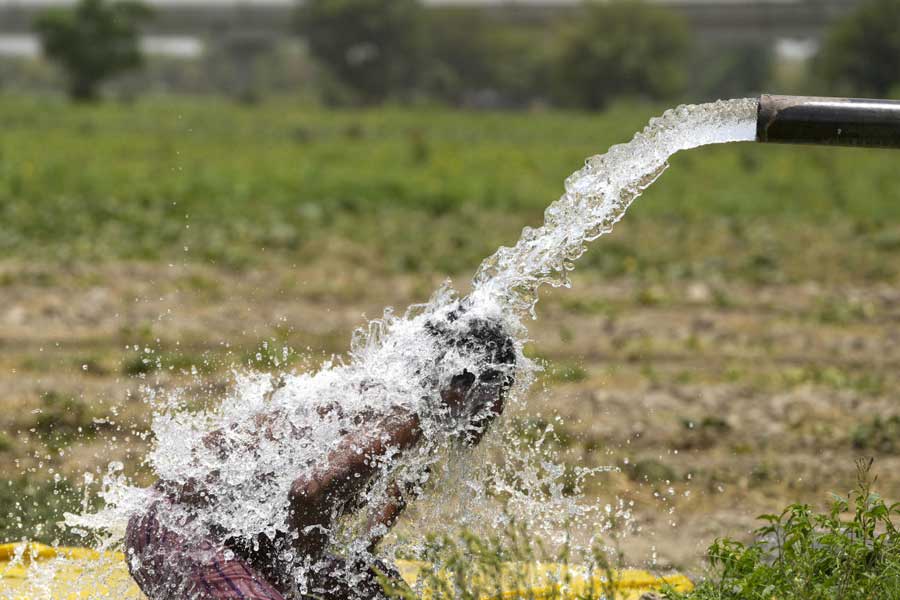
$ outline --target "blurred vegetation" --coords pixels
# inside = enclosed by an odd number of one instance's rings
[[[0,538],[3,542],[24,541],[33,541],[57,545],[78,545],[84,543],[84,539],[64,527],[61,522],[66,512],[80,512],[85,508],[98,505],[96,495],[85,496],[84,491],[65,479],[51,481],[20,475],[18,478],[0,481]]]
[[[327,105],[373,105],[387,102],[420,105],[442,104],[479,108],[517,108],[551,105],[601,109],[613,102],[636,97],[669,102],[753,95],[774,87],[783,92],[803,94],[890,96],[900,85],[900,5],[894,0],[864,0],[856,11],[835,22],[826,33],[824,45],[812,61],[776,53],[773,40],[746,41],[697,37],[676,10],[638,0],[592,3],[533,19],[517,17],[515,13],[460,5],[427,6],[419,0],[312,0],[297,6],[296,38],[286,40],[259,33],[212,39],[201,57],[191,59],[140,55],[137,39],[138,26],[148,15],[140,3],[82,0],[73,8],[48,11],[37,23],[47,58],[63,67],[64,80],[42,60],[0,58],[0,87],[47,91],[64,84],[74,98],[97,98],[101,87],[127,101],[142,93],[165,91],[222,94],[243,103],[254,103],[269,95],[290,93],[324,101]]]
[[[298,14],[299,30],[306,40],[312,55],[327,68],[327,74],[338,87],[330,86],[326,90],[334,102],[371,104],[380,102],[392,96],[401,97],[414,87],[419,74],[423,43],[423,8],[417,0],[309,0],[301,5]]]
[[[102,91],[129,101],[139,94],[162,91],[220,94],[243,103],[254,103],[267,96],[288,92],[324,101],[328,105],[368,105],[384,103],[441,104],[479,108],[517,108],[548,104],[599,107],[622,96],[677,100],[689,82],[692,99],[737,96],[758,92],[773,77],[772,49],[764,44],[721,43],[689,45],[690,33],[676,12],[637,1],[598,5],[592,4],[536,19],[518,19],[506,13],[461,5],[426,6],[416,0],[314,0],[297,8],[296,39],[278,39],[259,33],[213,38],[200,58],[140,57],[134,37],[135,25],[145,16],[137,4],[85,0],[75,9],[48,11],[38,27],[49,27],[64,42],[46,50],[48,58],[63,63],[66,73],[77,74],[85,95],[96,97]],[[49,91],[64,84],[71,88],[75,78],[64,79],[43,60],[0,58],[0,88]],[[107,20],[112,11],[122,12],[112,23]],[[137,57],[143,69],[134,71]]]
[[[53,262],[131,259],[206,262],[240,269],[261,261],[350,261],[375,273],[470,273],[497,245],[514,243],[523,225],[539,223],[546,205],[560,196],[563,180],[589,156],[627,139],[663,107],[618,105],[602,115],[568,112],[514,113],[464,113],[431,109],[326,111],[283,100],[245,109],[228,103],[185,99],[149,99],[132,105],[72,106],[55,99],[9,96],[0,100],[0,254]],[[890,153],[852,149],[762,147],[734,144],[674,156],[672,169],[636,203],[619,229],[580,261],[579,268],[609,276],[636,276],[647,281],[691,278],[744,280],[753,283],[815,280],[872,282],[897,281],[900,221],[895,159]],[[855,308],[837,306],[822,315],[853,316]],[[655,302],[654,294],[642,292],[641,302]]]
[[[754,96],[766,91],[773,81],[776,61],[774,49],[765,40],[756,42],[739,42],[723,47],[716,45],[708,45],[695,48],[689,63],[690,75],[688,76],[689,88],[693,96],[703,98],[728,98]]]
[[[690,38],[688,26],[682,18],[671,11],[639,2],[617,1],[607,3],[586,5],[580,19],[567,33],[555,71],[559,81],[555,87],[564,103],[590,109],[603,109],[615,98],[625,96],[641,96],[652,99],[671,99],[683,90],[687,80],[687,60]]]
[[[895,415],[885,418],[877,415],[856,426],[851,435],[854,448],[880,452],[887,454],[900,454],[900,415]]]
[[[854,13],[835,24],[829,34],[817,59],[817,65],[821,73],[832,88],[846,94],[854,93],[868,96],[887,97],[900,82],[900,3],[895,0],[865,0]],[[832,95],[839,95],[836,90]]]
[[[80,0],[73,8],[57,8],[49,10],[40,17],[35,24],[45,55],[52,61],[59,64],[65,72],[70,97],[80,102],[97,99],[99,84],[111,77],[139,67],[143,59],[140,48],[139,25],[150,16],[149,8],[140,2],[128,1],[111,3],[104,0]]]
[[[422,91],[428,98],[453,105],[484,107],[521,107],[537,101],[546,101],[549,97],[549,73],[552,69],[550,49],[554,48],[556,27],[513,23],[475,8],[461,7],[431,8],[427,13],[428,62],[421,83]]]

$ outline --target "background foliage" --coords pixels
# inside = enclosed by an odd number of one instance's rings
[[[34,24],[40,36],[44,52],[49,59],[59,64],[65,72],[70,96],[80,101],[96,99],[99,85],[106,79],[138,67],[142,64],[138,35],[140,23],[150,16],[149,9],[143,3],[127,1],[110,3],[105,0],[81,0],[72,10],[60,9],[50,10]]]
[[[818,67],[831,88],[849,94],[853,93],[864,96],[887,97],[900,81],[900,3],[893,0],[866,0],[853,15],[836,24],[828,37],[818,58]]]

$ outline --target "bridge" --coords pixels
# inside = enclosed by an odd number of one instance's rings
[[[803,40],[813,43],[820,38],[828,24],[855,8],[859,0],[649,0],[683,15],[700,41],[715,43],[733,43],[743,41]],[[191,48],[190,40],[198,41],[197,48],[208,42],[270,38],[273,43],[279,38],[292,34],[293,14],[300,0],[146,0],[154,9],[155,17],[144,27],[144,35],[157,42],[157,47],[165,48],[167,39],[174,48]],[[427,6],[437,8],[467,7],[481,9],[501,19],[537,22],[561,17],[581,6],[580,0],[424,0]],[[0,0],[0,36],[23,41],[30,39],[34,17],[50,7],[71,5],[76,0]]]

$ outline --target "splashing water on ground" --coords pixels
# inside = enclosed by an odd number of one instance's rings
[[[418,532],[456,526],[493,527],[511,517],[526,521],[535,530],[550,535],[567,525],[602,531],[605,513],[562,490],[566,474],[541,439],[527,445],[501,422],[479,447],[468,450],[466,439],[478,438],[491,416],[483,404],[469,401],[450,406],[441,394],[459,383],[461,374],[470,374],[471,389],[506,390],[506,413],[513,411],[533,380],[537,367],[521,352],[527,333],[521,320],[534,309],[540,285],[568,285],[567,274],[590,241],[610,231],[634,199],[666,169],[668,157],[680,150],[716,143],[754,139],[756,100],[745,99],[677,108],[652,121],[633,140],[587,160],[585,166],[566,180],[564,195],[546,209],[543,227],[525,229],[516,246],[501,248],[479,267],[471,294],[462,299],[446,284],[426,304],[410,307],[402,317],[389,311],[354,334],[349,359],[324,364],[315,372],[277,377],[259,374],[241,375],[219,406],[204,412],[189,411],[187,392],[148,397],[153,406],[154,448],[145,461],[163,484],[150,489],[134,487],[115,463],[102,483],[105,507],[98,512],[67,516],[67,524],[76,530],[104,532],[103,547],[118,545],[132,516],[144,513],[166,494],[193,499],[171,503],[159,517],[162,525],[187,539],[232,540],[255,551],[270,542],[276,547],[272,556],[295,594],[303,592],[310,573],[325,566],[293,550],[291,497],[297,480],[318,472],[337,455],[358,453],[381,432],[378,425],[415,415],[422,435],[414,448],[389,447],[369,462],[373,476],[351,494],[321,534],[330,551],[359,560],[372,561],[372,543],[386,534],[386,526],[367,527],[366,511],[347,510],[345,504],[381,506],[398,486],[406,497],[418,499],[416,513],[406,516],[408,531]],[[575,491],[592,471],[575,472]],[[383,557],[397,551],[399,541],[378,550]],[[500,452],[505,454],[505,463],[486,459]],[[508,498],[503,508],[494,498]],[[627,506],[616,510],[627,518]]]

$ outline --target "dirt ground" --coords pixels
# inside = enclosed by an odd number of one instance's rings
[[[886,284],[828,289],[814,283],[758,286],[722,281],[646,285],[630,279],[603,281],[586,274],[576,277],[572,289],[547,290],[539,306],[528,351],[546,361],[547,369],[518,418],[549,420],[559,414],[558,443],[572,464],[617,467],[591,483],[587,494],[601,503],[620,497],[634,501],[640,534],[628,537],[623,546],[629,564],[644,565],[655,555],[658,568],[698,569],[705,547],[718,535],[747,536],[759,514],[778,511],[795,500],[825,506],[832,491],[844,495],[854,483],[854,457],[876,456],[877,490],[892,500],[900,500],[900,402],[896,393],[900,369],[900,288]],[[135,473],[147,445],[147,389],[183,386],[200,401],[213,398],[227,386],[234,363],[272,368],[266,357],[285,344],[301,356],[292,366],[301,368],[347,348],[351,331],[390,304],[398,308],[424,300],[440,281],[398,277],[378,280],[345,264],[310,268],[278,263],[240,272],[195,265],[116,263],[95,268],[77,264],[66,268],[0,262],[0,438],[0,479],[59,473],[79,480],[82,472],[120,459]],[[192,365],[198,369],[202,383],[188,373]]]

